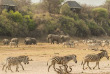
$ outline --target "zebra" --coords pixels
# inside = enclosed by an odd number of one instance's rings
[[[18,47],[18,44],[15,42],[10,42],[10,47],[15,46],[13,47]]]
[[[48,73],[50,68],[52,65],[55,71],[56,71],[55,66],[55,64],[60,64],[64,66],[68,67],[67,63],[72,60],[76,63],[77,63],[77,59],[75,58],[78,57],[74,54],[71,55],[63,56],[64,57],[56,56],[51,59],[51,63],[48,68]],[[47,64],[48,66],[48,61]]]
[[[106,50],[100,50],[101,52],[97,54],[89,54],[85,56],[84,61],[82,61],[83,69],[84,71],[84,66],[86,63],[87,61],[87,65],[89,68],[90,69],[92,68],[89,66],[89,62],[96,62],[96,64],[94,68],[92,69],[96,69],[95,68],[98,64],[98,69],[100,69],[99,66],[99,61],[104,57],[106,57],[109,61],[109,57],[108,54]]]
[[[64,42],[63,45],[63,47],[68,46],[66,47],[70,46],[71,47],[69,48],[74,47],[74,42]]]
[[[109,41],[107,40],[103,40],[101,43],[101,45],[102,47],[109,46]]]
[[[24,71],[24,68],[22,64],[20,63],[23,62],[25,64],[29,64],[29,60],[30,62],[31,60],[30,61],[28,56],[22,55],[24,56],[12,57],[8,57],[6,60],[6,62],[3,66],[2,70],[4,70],[5,67],[5,72],[7,72],[7,67],[9,71],[10,69],[12,73],[13,72],[11,68],[11,66],[15,66],[16,64],[16,72],[19,72],[18,69],[19,68],[18,65],[22,65],[21,66]]]
[[[62,66],[59,66],[59,68],[56,68],[56,70],[57,74],[70,74],[71,70],[72,72],[72,66],[74,65],[70,66],[69,67],[70,71],[66,72],[65,70],[67,70],[67,68],[65,66],[63,70]]]
[[[88,43],[90,44],[86,44],[88,45],[88,49],[96,49],[102,45],[99,43]]]
[[[9,40],[7,39],[3,39],[3,44],[5,45],[9,45]]]

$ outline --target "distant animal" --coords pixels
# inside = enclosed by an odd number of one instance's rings
[[[37,44],[37,42],[36,38],[31,38],[32,42],[32,44]]]
[[[69,67],[70,71],[67,71],[67,67],[63,66],[58,66],[60,67],[58,68],[56,68],[56,70],[57,74],[70,74],[71,70],[72,72],[72,66],[74,65],[70,66]],[[62,67],[63,67],[65,68],[63,69]]]
[[[66,47],[70,47],[70,48],[75,46],[74,42],[64,42],[63,45],[63,47],[68,46]]]
[[[29,60],[30,62],[31,60],[30,61],[28,56],[19,56],[17,57],[9,57],[6,59],[6,63],[4,64],[2,69],[3,71],[5,67],[5,72],[7,72],[7,69],[12,71],[13,72],[11,68],[11,66],[16,66],[16,72],[19,72],[18,67],[19,69],[18,65],[20,65],[24,71],[24,68],[22,64],[21,65],[22,61],[24,64],[29,64]]]
[[[108,40],[103,40],[102,42],[101,40],[101,45],[102,47],[109,46],[109,42],[110,43]]]
[[[31,45],[32,44],[31,37],[26,37],[24,41],[25,44],[27,45]]]
[[[69,55],[61,57],[60,56],[56,56],[51,59],[51,63],[48,68],[48,73],[51,66],[53,66],[53,67],[56,72],[55,65],[56,64],[60,64],[66,67],[68,67],[67,63],[72,60],[76,63],[77,63],[76,55],[72,54],[74,55]],[[48,61],[47,64],[48,66]]]
[[[102,45],[99,43],[88,43],[87,46],[88,44],[88,49],[96,49]]]
[[[15,46],[13,47],[18,47],[18,44],[15,42],[10,42],[10,47]]]
[[[26,37],[24,41],[24,42],[26,45],[30,45],[35,44],[33,45],[37,44],[37,42],[36,38]]]
[[[18,46],[19,40],[18,38],[13,38],[12,37],[11,42],[15,42]]]
[[[67,35],[60,35],[61,39],[62,42],[66,42],[70,40],[70,37]]]
[[[106,57],[109,61],[109,57],[108,54],[106,50],[100,50],[101,52],[97,54],[89,54],[84,57],[84,61],[82,61],[83,69],[85,69],[84,66],[87,62],[87,66],[88,66],[90,70],[92,68],[89,66],[89,62],[96,62],[96,66],[93,68],[94,70],[97,65],[99,70],[100,69],[99,66],[99,61],[104,57]]]
[[[3,39],[3,44],[5,45],[9,45],[9,40],[7,39]]]
[[[52,45],[53,43],[54,45],[55,40],[56,41],[58,45],[61,41],[61,39],[60,35],[50,34],[49,34],[47,38],[48,40],[48,44],[50,40]]]

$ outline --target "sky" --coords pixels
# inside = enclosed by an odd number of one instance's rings
[[[94,6],[98,6],[104,4],[106,0],[74,0],[75,1],[79,2],[78,3],[90,5]],[[33,3],[38,2],[40,2],[40,0],[32,0]],[[71,0],[69,0],[71,1],[73,0]]]

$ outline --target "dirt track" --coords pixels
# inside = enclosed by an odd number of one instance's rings
[[[31,61],[29,65],[24,65],[25,70],[23,71],[21,67],[19,69],[20,72],[15,72],[15,67],[16,66],[12,67],[13,73],[9,71],[6,73],[6,72],[1,70],[2,66],[2,65],[0,65],[0,74],[52,74],[56,74],[51,66],[50,71],[49,73],[47,70],[48,66],[47,65],[47,61],[52,57],[57,55],[58,56],[62,56],[72,54],[76,54],[77,56],[78,63],[76,64],[72,61],[69,62],[69,65],[75,65],[71,68],[74,70],[70,73],[75,74],[82,74],[80,73],[89,74],[87,73],[96,74],[104,74],[108,73],[109,74],[110,72],[110,61],[109,61],[105,58],[102,59],[100,63],[100,68],[102,69],[98,70],[97,68],[94,70],[88,70],[90,69],[83,70],[81,64],[81,60],[82,62],[83,58],[86,54],[93,53],[98,53],[99,51],[86,50],[82,50],[88,48],[84,45],[80,44],[81,45],[74,47],[76,48],[62,48],[62,44],[58,45],[57,44],[53,45],[45,43],[40,43],[36,46],[37,45],[27,46],[20,44],[19,48],[11,48],[8,46],[1,46],[0,49],[0,56],[1,64],[2,64],[3,60],[7,57],[12,56],[24,55],[28,55],[29,57],[33,59],[33,61]],[[94,63],[90,63],[90,66],[92,67],[96,64]],[[110,51],[110,50],[105,47],[105,50],[106,48],[109,53]],[[49,63],[50,65],[50,62]]]

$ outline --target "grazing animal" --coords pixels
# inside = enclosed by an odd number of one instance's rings
[[[7,39],[3,39],[3,44],[5,45],[9,45],[9,40]]]
[[[76,63],[77,63],[76,55],[72,54],[74,55],[63,56],[63,57],[56,56],[51,59],[51,63],[48,68],[48,73],[50,68],[52,65],[54,69],[56,72],[55,65],[56,64],[60,64],[64,66],[67,66],[68,67],[67,63],[72,60]],[[48,61],[47,64],[48,66]]]
[[[106,50],[100,50],[101,52],[97,54],[89,54],[85,56],[84,61],[82,61],[83,67],[84,70],[84,66],[87,62],[87,66],[88,66],[90,70],[92,68],[89,66],[89,62],[96,62],[96,66],[93,68],[94,70],[97,65],[99,70],[100,69],[99,66],[99,61],[104,57],[106,57],[108,60],[109,58],[108,54]]]
[[[12,37],[11,42],[15,42],[18,46],[19,40],[18,38],[13,38]]]
[[[13,47],[18,47],[18,44],[15,42],[10,42],[10,47],[15,46]]]
[[[60,35],[61,39],[61,42],[65,42],[70,40],[70,36],[66,35]]]
[[[99,43],[88,43],[90,44],[86,44],[88,45],[88,49],[96,49],[102,45]]]
[[[36,38],[26,37],[24,41],[25,44],[28,45],[35,44],[33,45],[37,44],[37,42]]]
[[[63,45],[63,47],[67,46],[68,48],[69,46],[71,47],[69,48],[74,47],[74,42],[64,42]]]
[[[32,44],[37,44],[37,42],[36,38],[31,38],[32,42]]]
[[[29,64],[29,60],[30,61],[28,56],[20,56],[16,57],[8,57],[6,60],[6,62],[3,66],[2,70],[4,70],[5,67],[5,72],[7,72],[7,67],[9,71],[10,70],[13,72],[11,68],[11,66],[16,66],[16,72],[19,72],[18,67],[19,69],[18,65],[21,65],[21,66],[24,71],[24,68],[22,64],[21,63],[23,62],[25,64]]]
[[[48,44],[50,39],[52,45],[53,43],[54,45],[55,40],[56,41],[58,45],[61,41],[61,39],[60,35],[50,34],[49,34],[47,38],[48,40]]]
[[[101,45],[102,47],[109,46],[109,41],[107,40],[103,40],[102,42],[101,40]]]

